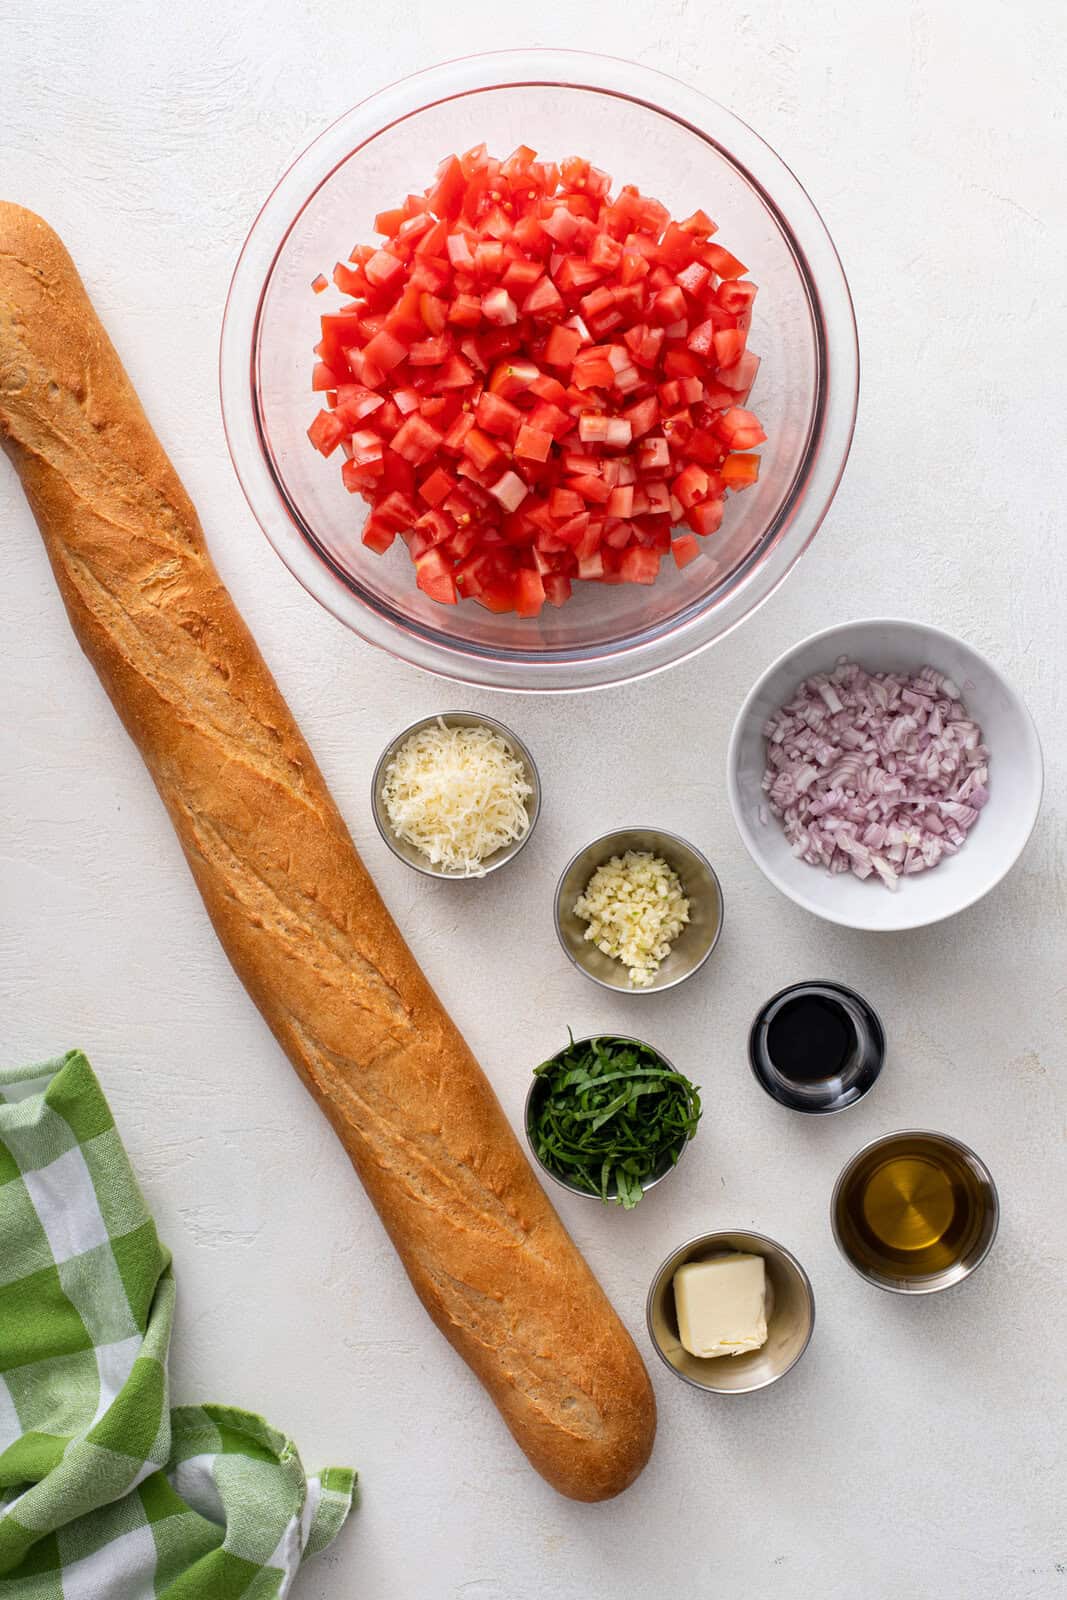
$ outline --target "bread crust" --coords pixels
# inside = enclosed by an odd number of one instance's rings
[[[537,1182],[488,1082],[409,951],[356,851],[310,751],[211,561],[194,508],[152,430],[63,244],[46,222],[20,207],[0,201],[0,442],[15,465],[38,523],[73,629],[154,778],[224,950],[282,1047],[333,1125],[365,1186],[427,1312],[484,1384],[531,1463],[561,1493],[580,1500],[608,1499],[631,1484],[649,1457],[655,1429],[655,1399],[637,1350]]]

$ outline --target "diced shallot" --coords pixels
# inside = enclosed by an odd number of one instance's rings
[[[895,891],[901,877],[929,869],[959,849],[988,799],[989,752],[953,681],[928,666],[911,678],[895,673],[872,673],[842,658],[831,673],[811,676],[764,726],[768,761],[762,785],[770,812],[781,821],[795,857],[834,873],[850,871],[862,880],[873,877]]]

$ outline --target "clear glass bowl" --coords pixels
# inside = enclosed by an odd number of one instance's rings
[[[769,147],[739,119],[686,85],[629,62],[575,52],[528,50],[470,57],[410,77],[361,102],[324,132],[285,173],[253,225],[234,274],[223,323],[220,370],[224,423],[234,465],[253,511],[276,551],[309,592],[364,639],[416,665],[459,681],[508,691],[571,691],[607,685],[662,670],[704,648],[738,623],[773,592],[816,533],[839,482],[851,441],[859,386],[856,330],[847,283],[826,228],[802,187]],[[550,159],[582,153],[611,174],[615,183],[633,182],[682,217],[701,206],[718,221],[722,243],[747,263],[759,289],[749,343],[763,359],[752,400],[768,436],[758,485],[728,499],[723,527],[681,572],[668,560],[654,586],[577,584],[572,601],[533,620],[493,614],[471,601],[442,608],[417,590],[409,557],[399,541],[383,558],[359,542],[365,506],[343,488],[337,463],[314,452],[304,433],[319,405],[309,386],[319,314],[340,298],[333,289],[317,297],[309,283],[359,242],[373,240],[374,214],[428,184],[441,157],[483,141],[498,155],[526,142]]]

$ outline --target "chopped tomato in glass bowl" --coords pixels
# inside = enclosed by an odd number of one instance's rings
[[[657,671],[712,643],[772,593],[815,534],[843,471],[854,422],[859,368],[846,279],[820,219],[794,177],[746,125],[684,85],[628,63],[569,52],[528,51],[453,62],[385,89],[344,116],[298,159],[265,205],[241,254],[227,306],[220,359],[224,418],[234,464],[254,511],[279,554],[314,596],[365,639],[429,670],[489,688],[558,691],[600,686]]]
[[[766,439],[758,420],[744,405],[760,364],[746,344],[757,289],[740,262],[712,238],[717,226],[701,209],[680,222],[632,185],[613,191],[610,177],[580,156],[545,162],[527,145],[501,161],[481,145],[442,161],[430,186],[374,220],[385,242],[358,245],[332,271],[342,302],[322,315],[312,385],[327,400],[308,428],[309,440],[325,458],[340,453],[342,482],[372,507],[361,532],[364,546],[383,555],[399,536],[409,551],[418,588],[442,605],[472,599],[493,612],[536,618],[545,604],[563,606],[576,582],[652,584],[679,524],[703,539],[720,531],[726,494],[746,489],[758,479],[759,456],[733,459]]]

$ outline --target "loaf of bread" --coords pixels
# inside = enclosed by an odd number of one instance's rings
[[[589,1502],[615,1495],[632,1482],[648,1458],[656,1426],[653,1391],[635,1346],[540,1188],[484,1075],[421,972],[373,885],[295,722],[210,560],[194,508],[152,430],[62,242],[39,217],[0,202],[0,439],[16,468],[39,526],[72,626],[158,786],[222,946],[280,1044],[337,1131],[428,1313],[487,1389],[530,1462],[563,1494]]]

